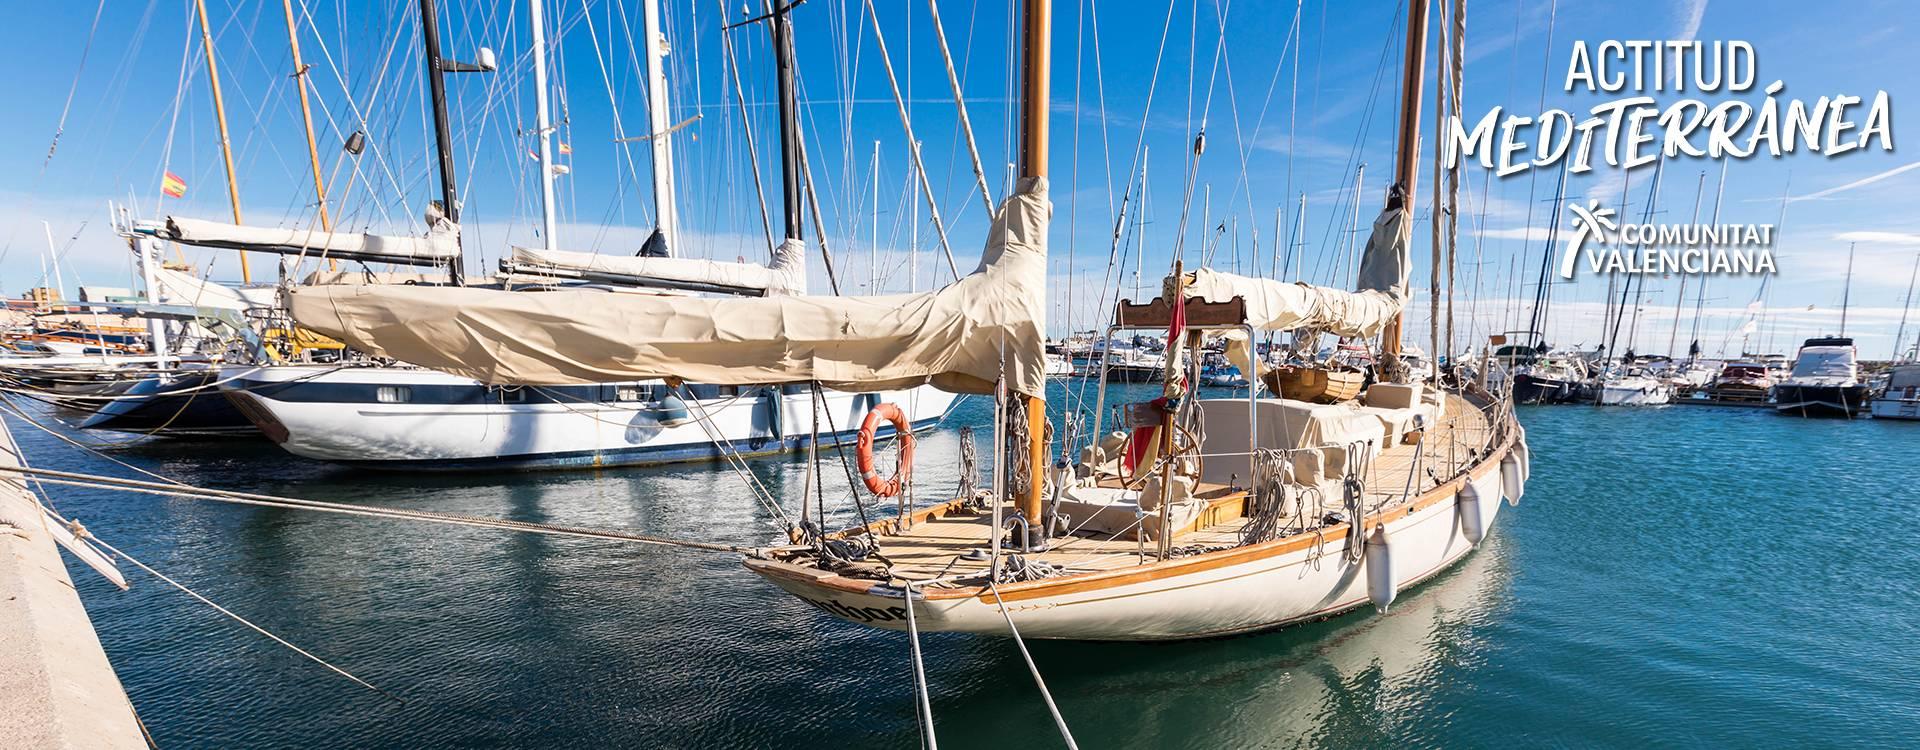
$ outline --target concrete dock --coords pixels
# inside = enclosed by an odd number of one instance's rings
[[[48,521],[19,474],[0,474],[0,702],[0,748],[146,748],[147,744],[126,693],[108,661],[47,526]],[[19,450],[4,422],[0,420],[0,468],[23,465]],[[83,575],[94,574],[82,565]]]

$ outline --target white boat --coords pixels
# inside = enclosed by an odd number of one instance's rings
[[[1643,374],[1628,374],[1601,380],[1597,401],[1600,405],[1623,406],[1647,406],[1668,404],[1672,401],[1673,388],[1670,383],[1662,379]]]
[[[1060,377],[1068,377],[1074,374],[1074,367],[1072,361],[1067,356],[1049,353],[1046,358],[1045,369],[1046,376],[1051,378]]]
[[[435,470],[633,466],[720,459],[725,454],[752,455],[804,449],[810,439],[816,397],[807,386],[683,386],[676,390],[659,381],[579,385],[489,386],[472,379],[411,367],[237,366],[222,374],[222,389],[268,438],[295,455],[337,463],[386,469]],[[892,402],[904,408],[916,430],[934,427],[956,401],[950,394],[925,386],[872,393],[823,392],[822,419],[834,426],[820,435],[824,444],[850,440],[873,403]]]
[[[1920,420],[1920,363],[1895,364],[1889,372],[1887,387],[1871,403],[1871,414],[1875,419]]]
[[[1806,340],[1795,359],[1791,375],[1774,386],[1776,412],[1788,415],[1853,417],[1867,408],[1868,388],[1859,378],[1856,349],[1852,339],[1843,337],[1821,337]]]

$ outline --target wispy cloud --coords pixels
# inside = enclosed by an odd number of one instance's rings
[[[1708,4],[1708,0],[1680,0],[1678,9],[1679,30],[1672,38],[1677,41],[1691,41],[1696,38]]]
[[[1876,183],[1920,167],[1920,162],[1913,162],[1864,178],[1813,193],[1789,198],[1789,202],[1795,202],[1824,199],[1830,196]]]
[[[1850,231],[1836,234],[1835,239],[1839,241],[1894,245],[1916,246],[1920,244],[1920,233],[1879,231]]]

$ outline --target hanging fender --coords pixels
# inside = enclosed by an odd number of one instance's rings
[[[1383,523],[1376,526],[1366,538],[1364,552],[1369,598],[1380,612],[1386,612],[1397,595],[1397,582],[1386,527]]]
[[[898,405],[891,403],[879,403],[868,412],[859,431],[856,448],[858,468],[868,489],[876,495],[882,497],[896,497],[910,480],[914,453],[914,441],[909,420]],[[900,463],[897,473],[889,478],[882,478],[875,469],[875,455],[874,444],[879,421],[883,418],[891,422],[901,443]]]

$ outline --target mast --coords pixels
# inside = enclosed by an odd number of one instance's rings
[[[291,0],[282,0],[287,26],[292,60],[295,71],[293,75],[299,98],[309,153],[312,176],[317,198],[318,218],[323,230],[330,232],[332,228],[327,204],[326,195],[309,101],[307,78],[309,67],[303,63],[299,43],[298,27]]]
[[[450,123],[447,110],[444,74],[451,72],[486,72],[494,68],[492,51],[481,48],[481,61],[478,65],[443,59],[441,55],[435,0],[420,0],[421,24],[431,106],[435,128],[436,149],[441,190],[441,211],[446,220],[457,228],[460,220],[457,186],[451,149]],[[457,252],[448,266],[449,282],[455,285],[463,284],[463,256]],[[462,244],[457,232],[455,237],[456,249]]]
[[[879,261],[878,256],[879,240],[878,242],[880,183],[878,165],[880,150],[880,141],[876,139],[873,144],[873,148],[870,164],[871,192],[873,202],[870,213],[871,229],[871,238],[869,255],[868,294],[877,294],[878,268]]]
[[[1845,337],[1849,310],[1851,281],[1853,270],[1854,252],[1856,243],[1850,243],[1847,268],[1843,290],[1842,316],[1840,324],[1840,336]]]
[[[536,93],[536,133],[538,145],[543,222],[543,243],[546,248],[552,249],[558,246],[556,235],[556,215],[551,136],[552,132],[548,88],[543,4],[542,0],[529,0]]]
[[[776,61],[779,125],[779,134],[782,153],[782,182],[784,237],[789,240],[800,240],[803,227],[801,211],[801,177],[797,158],[801,148],[798,134],[791,23],[788,15],[797,4],[798,0],[773,10],[770,22]],[[654,7],[658,0],[646,0],[650,9]]]
[[[1048,149],[1051,0],[1025,0],[1023,11],[1022,88],[1020,106],[1019,176],[1023,179],[1045,179],[1048,174]],[[1044,398],[1039,395],[1025,396],[1028,446],[1015,446],[1014,450],[1026,450],[1030,476],[1024,496],[1019,499],[1021,511],[1032,525],[1042,523],[1042,476],[1047,464],[1045,450],[1046,414]],[[1041,539],[1047,536],[1042,528]]]
[[[237,188],[237,181],[213,42],[206,10],[205,0],[196,0],[196,7],[206,60],[219,137],[225,168],[232,212],[235,224],[244,224]],[[243,281],[250,284],[250,271],[246,254],[242,251],[239,255]],[[302,87],[303,102],[305,92]]]
[[[669,102],[663,60],[668,53],[658,0],[643,0],[646,69],[648,78],[648,115],[657,230],[665,246],[667,256],[674,257],[679,253],[677,205],[672,154],[672,136],[669,121]],[[794,187],[788,187],[789,239],[799,239],[797,218],[799,202]],[[779,44],[780,28],[786,23],[784,8],[775,18],[776,53],[785,65],[790,65],[790,50]],[[787,147],[784,161],[789,165],[782,177],[793,185],[798,185],[793,166],[795,150]],[[791,95],[788,91],[782,98],[782,119],[783,147],[789,146],[784,138]],[[791,87],[790,75],[783,74],[781,86]]]
[[[1429,0],[1411,0],[1409,9],[1398,134],[1394,180],[1390,188],[1387,202],[1388,208],[1401,207],[1411,215],[1414,208],[1413,191],[1417,175],[1418,134],[1422,95],[1422,76],[1425,61]],[[1401,349],[1401,335],[1404,319],[1404,307],[1388,324],[1382,334],[1381,349],[1383,354],[1397,357]]]
[[[1357,268],[1360,253],[1356,247],[1358,229],[1360,218],[1360,211],[1359,207],[1364,184],[1365,163],[1361,163],[1356,172],[1349,226],[1347,233],[1346,268],[1349,272],[1346,279],[1334,279],[1336,284],[1343,282],[1350,287],[1357,276]]]
[[[1904,341],[1904,333],[1913,302],[1915,289],[1915,282],[1920,280],[1920,255],[1916,255],[1914,270],[1910,275],[1910,280],[1901,318],[1894,344],[1893,362],[1899,362],[1903,351],[1901,346]]]
[[[1679,285],[1676,294],[1674,313],[1667,351],[1668,360],[1673,361],[1676,350],[1677,334],[1686,287],[1687,275],[1683,273],[1679,275]],[[1703,196],[1704,187],[1705,171],[1701,170],[1698,179],[1696,189],[1696,195],[1691,222],[1697,225]]]

